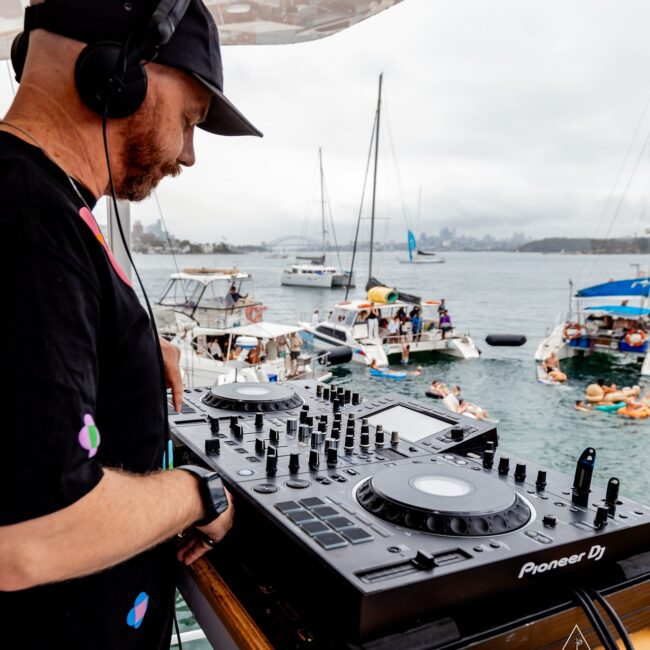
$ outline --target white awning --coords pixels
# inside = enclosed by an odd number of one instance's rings
[[[276,323],[264,322],[259,323],[253,323],[228,329],[228,332],[234,336],[249,336],[261,339],[272,339],[302,331],[300,327]]]
[[[345,3],[338,0],[321,0],[316,3],[309,3],[302,0],[249,0],[245,2],[234,2],[230,0],[204,0],[219,27],[221,45],[290,44],[319,39],[339,32],[402,1],[398,0],[349,0]],[[0,0],[0,57],[8,60],[12,39],[23,27],[23,7],[28,0]]]

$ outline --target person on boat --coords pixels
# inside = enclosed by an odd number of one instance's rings
[[[369,311],[366,319],[368,328],[368,339],[374,339],[379,338],[379,324],[380,312],[376,307],[374,302],[371,302]]]
[[[420,311],[417,307],[412,310],[410,315],[411,323],[412,328],[413,340],[417,341],[422,330],[422,320],[420,316]]]
[[[445,300],[443,297],[440,301],[440,303],[438,306],[438,311],[439,317],[446,311],[446,307]]]
[[[439,320],[439,328],[442,334],[442,339],[446,339],[446,333],[453,329],[451,319],[446,309],[442,311]]]
[[[208,350],[212,358],[216,360],[223,360],[223,351],[220,345],[217,337],[213,337],[211,341],[209,342],[208,346]]]
[[[242,296],[235,285],[232,285],[226,297],[226,307],[233,307],[244,300],[249,296],[246,295]]]
[[[294,377],[298,371],[298,359],[301,353],[303,342],[301,337],[297,332],[293,332],[288,338],[289,351],[290,355],[290,369],[289,374]]]
[[[379,338],[383,340],[383,339],[387,338],[390,334],[388,326],[388,320],[385,318],[381,318],[379,321]]]
[[[399,317],[396,313],[389,321],[387,326],[389,337],[391,342],[395,342],[399,336],[401,327],[401,322]]]
[[[586,403],[582,400],[576,400],[575,403],[575,409],[582,412],[591,412],[592,410],[592,406],[590,403]]]
[[[183,395],[178,348],[153,336],[150,321],[126,275],[107,247],[91,211],[99,199],[114,190],[118,200],[144,200],[164,176],[174,176],[195,162],[193,142],[195,127],[225,135],[260,134],[222,95],[223,81],[217,30],[212,17],[202,0],[190,0],[166,46],[145,42],[163,27],[154,11],[158,2],[33,1],[26,14],[26,31],[15,49],[15,64],[22,82],[0,128],[0,178],[4,207],[0,215],[2,295],[12,307],[0,324],[2,341],[29,339],[29,346],[4,346],[3,369],[12,379],[2,391],[11,407],[0,434],[7,461],[0,476],[0,597],[2,617],[21,633],[20,648],[155,650],[170,648],[177,560],[190,565],[226,535],[234,521],[230,497],[201,468],[174,469],[168,450],[166,385],[171,388],[170,405],[180,412]],[[86,44],[111,46],[102,59],[108,71],[100,74]],[[111,84],[129,91],[106,97]],[[180,531],[187,531],[176,549],[172,541]],[[118,61],[114,72],[108,61]]]
[[[320,322],[320,313],[318,309],[315,309],[312,315],[310,324],[312,328],[313,328],[317,327]]]

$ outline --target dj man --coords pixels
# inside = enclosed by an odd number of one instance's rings
[[[144,200],[161,179],[194,164],[194,127],[221,135],[262,135],[224,98],[218,35],[212,18],[200,0],[179,1],[46,0],[27,9],[25,31],[12,55],[21,86],[0,128],[0,294],[5,305],[0,322],[4,382],[0,449],[0,618],[3,634],[21,633],[20,648],[152,649],[170,646],[176,562],[193,563],[232,527],[233,505],[216,478],[197,468],[162,470],[168,443],[164,422],[164,380],[172,388],[174,406],[179,409],[182,397],[178,350],[162,343],[163,372],[149,319],[128,280],[106,246],[91,212],[98,198],[110,194],[109,167],[118,199]],[[184,529],[192,531],[177,548],[169,541]],[[105,119],[109,166],[102,138]],[[167,43],[154,32],[160,32],[173,33]],[[151,23],[158,10],[163,22]]]

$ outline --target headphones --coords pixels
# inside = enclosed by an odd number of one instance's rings
[[[78,94],[85,105],[100,116],[110,118],[124,118],[136,112],[146,97],[148,83],[145,63],[152,61],[157,57],[160,48],[168,43],[187,10],[190,0],[161,0],[143,29],[129,35],[124,43],[113,41],[101,41],[90,43],[82,50],[75,64],[74,77]],[[44,3],[25,8],[25,30],[16,36],[11,47],[11,59],[15,74],[16,81],[20,82],[24,69],[29,43],[29,31],[40,28],[66,35],[71,31],[64,26],[70,23],[55,0],[48,0]],[[125,3],[123,9],[128,10],[129,4]]]

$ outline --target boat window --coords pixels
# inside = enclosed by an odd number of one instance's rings
[[[358,315],[358,313],[353,311],[348,311],[345,318],[345,322],[344,324],[349,327],[352,327],[354,324]]]
[[[203,289],[203,284],[195,280],[187,279],[173,279],[171,285],[165,293],[161,302],[162,305],[183,307],[195,307]]]
[[[317,327],[316,331],[326,335],[327,336],[335,338],[344,342],[346,339],[345,333],[338,330],[332,327],[330,327],[325,325],[321,325]]]

